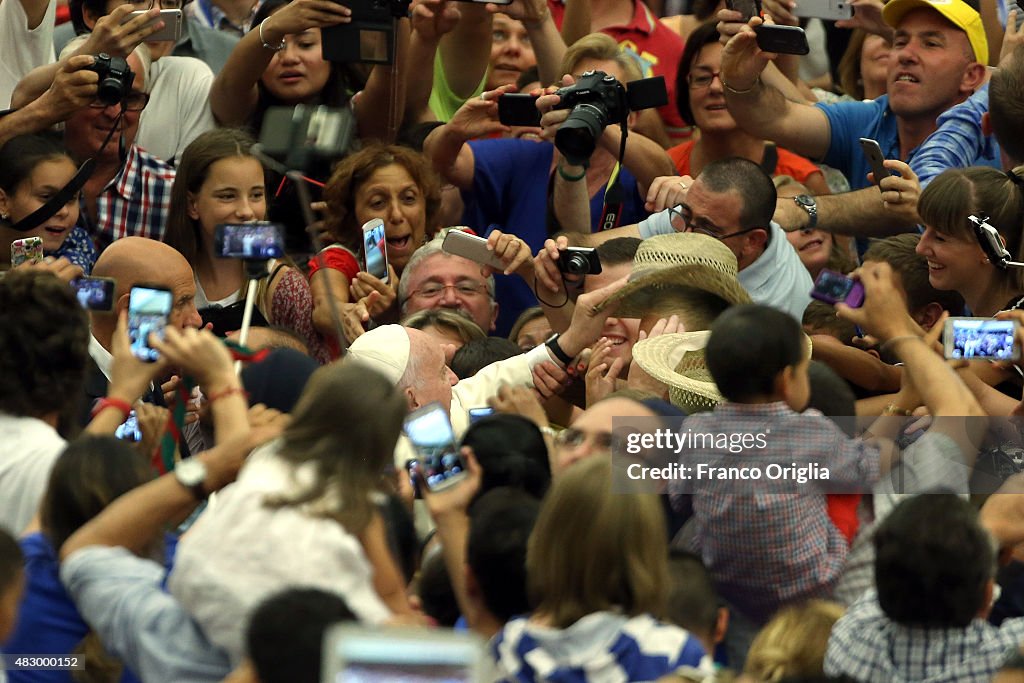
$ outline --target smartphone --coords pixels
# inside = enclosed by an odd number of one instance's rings
[[[459,453],[454,432],[448,414],[439,402],[434,402],[412,412],[405,419],[404,430],[417,453],[422,475],[426,485],[430,491],[438,491],[449,487],[461,481],[467,474],[466,467]]]
[[[536,106],[537,96],[521,93],[505,93],[498,98],[498,109],[499,121],[503,124],[509,126],[519,126],[540,127],[541,115]]]
[[[178,42],[181,38],[183,23],[183,12],[179,9],[161,9],[158,17],[156,17],[146,26],[154,24],[158,21],[164,21],[164,27],[153,34],[146,38],[146,42],[152,42],[169,41]],[[147,14],[148,10],[131,12],[127,21],[141,15]]]
[[[1016,335],[1018,324],[1016,320],[998,320],[986,318],[955,317],[947,319],[944,332],[945,358],[950,359],[1015,361],[1020,359],[1020,350],[1016,342]]]
[[[872,171],[875,185],[879,184],[880,180],[892,174],[891,170],[884,166],[885,157],[877,141],[867,138],[859,138],[860,145],[864,154],[868,161]]]
[[[1016,18],[1016,30],[1019,32],[1024,24],[1024,5],[1021,4],[1021,0],[1017,0],[1012,6],[1008,7],[1008,9],[1015,9],[1017,13]]]
[[[155,362],[160,354],[149,346],[148,339],[150,334],[156,334],[158,338],[163,338],[169,315],[172,309],[173,296],[170,290],[161,287],[147,286],[136,286],[131,289],[128,313],[128,331],[131,348],[134,355],[141,360],[147,362]]]
[[[349,22],[321,28],[322,54],[324,61],[348,63],[390,64],[394,61],[395,49],[395,31],[396,19],[393,12],[399,3],[392,0],[345,0],[351,13]]]
[[[39,237],[29,237],[21,239],[14,240],[11,245],[11,263],[12,267],[16,267],[26,262],[38,262],[43,260],[43,240]]]
[[[851,19],[853,15],[853,7],[844,0],[798,0],[797,6],[791,11],[795,16],[805,18],[817,18],[825,20],[844,20]]]
[[[137,442],[141,441],[142,437],[141,431],[139,427],[136,412],[133,408],[130,412],[128,417],[125,422],[120,425],[115,431],[115,437],[119,439],[131,442]]]
[[[112,311],[115,281],[109,278],[89,277],[85,276],[72,280],[70,284],[83,308],[96,311]]]
[[[500,259],[491,251],[487,249],[487,239],[470,234],[462,230],[453,229],[447,233],[442,243],[442,250],[448,253],[460,256],[482,265],[489,266],[501,272],[505,271],[505,266]]]
[[[598,274],[602,272],[602,268],[596,248],[576,247],[568,247],[560,253],[557,264],[561,272],[576,275]]]
[[[760,16],[762,9],[760,0],[726,0],[727,9],[740,12],[743,16],[743,21],[746,22],[751,18],[755,16]]]
[[[282,257],[284,253],[283,231],[281,224],[266,222],[254,222],[239,224],[221,224],[216,226],[215,237],[215,252],[218,257],[252,260],[265,260]]]
[[[480,408],[471,408],[468,412],[470,424],[473,424],[484,418],[494,415],[494,409],[490,407],[482,407]]]
[[[799,27],[773,24],[769,25],[762,24],[753,28],[755,29],[757,46],[764,52],[783,54],[806,55],[810,50],[804,30]]]
[[[468,683],[487,680],[487,652],[485,642],[477,635],[464,631],[399,627],[377,628],[348,623],[332,626],[325,635],[322,653],[321,680],[333,683],[370,683],[402,681],[415,681],[423,683],[446,682]]]
[[[375,276],[383,282],[388,283],[389,277],[386,254],[386,238],[385,225],[382,219],[377,218],[364,223],[362,228],[364,251],[364,271]]]
[[[822,269],[815,281],[811,294],[812,298],[831,304],[842,302],[853,308],[858,308],[863,305],[865,294],[863,286],[860,282],[841,273],[827,269]]]

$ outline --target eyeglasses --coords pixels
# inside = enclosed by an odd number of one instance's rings
[[[689,73],[687,76],[687,80],[691,89],[697,90],[706,88],[711,85],[715,78],[721,78],[721,71],[715,71],[713,72],[700,72],[699,74]]]
[[[143,110],[146,106],[149,100],[149,94],[140,92],[133,92],[128,93],[123,100],[119,103],[123,110],[127,112],[138,112]],[[115,106],[97,98],[92,101],[89,106],[98,109],[104,109],[110,106]]]
[[[181,9],[184,4],[183,0],[156,0],[136,0],[131,2],[136,11],[153,9],[156,5],[162,10],[168,10]]]
[[[754,227],[743,229],[729,233],[723,233],[723,229],[706,219],[694,219],[692,213],[688,209],[670,208],[669,213],[672,226],[676,232],[692,232],[706,235],[719,240],[723,240],[748,233],[762,228]]]
[[[586,442],[588,438],[592,439],[595,448],[616,453],[626,453],[627,440],[623,437],[609,432],[600,432],[588,433],[575,428],[567,428],[556,434],[553,439],[556,447],[574,449],[579,447]]]
[[[483,283],[468,281],[463,281],[453,285],[438,283],[429,283],[424,285],[420,288],[411,292],[409,296],[412,297],[417,296],[423,299],[434,299],[438,298],[448,289],[453,289],[458,296],[469,297],[478,296],[482,294],[490,296],[487,285]]]

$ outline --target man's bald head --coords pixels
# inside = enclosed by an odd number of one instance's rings
[[[115,305],[112,313],[92,312],[93,335],[109,351],[111,338],[120,312],[127,310],[132,287],[142,285],[166,288],[173,293],[173,306],[168,323],[178,328],[199,327],[203,324],[194,304],[195,284],[193,271],[186,259],[175,249],[161,242],[141,237],[126,237],[115,241],[102,252],[93,269],[92,276],[115,279]]]

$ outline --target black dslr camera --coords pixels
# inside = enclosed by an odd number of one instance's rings
[[[600,71],[588,71],[582,75],[575,84],[559,89],[556,93],[561,99],[555,109],[571,109],[569,116],[556,132],[555,146],[571,165],[585,165],[595,150],[597,140],[609,124],[621,124],[625,129],[626,119],[631,111],[662,106],[668,102],[663,76],[639,80],[628,83],[628,89],[612,76]]]
[[[94,63],[89,69],[97,73],[99,78],[97,97],[100,101],[108,105],[114,105],[122,102],[131,90],[135,75],[124,58],[110,56],[103,53],[94,56]]]

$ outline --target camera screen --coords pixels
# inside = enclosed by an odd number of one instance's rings
[[[169,290],[154,289],[143,287],[133,287],[130,296],[128,318],[128,331],[131,348],[135,356],[143,361],[152,362],[159,358],[159,353],[148,345],[148,337],[152,332],[162,339],[169,314],[172,308],[172,294]]]
[[[815,283],[814,287],[816,292],[836,301],[844,301],[851,291],[855,283],[853,279],[837,273],[822,271]]]
[[[366,272],[382,280],[386,279],[388,273],[385,252],[385,226],[383,221],[376,220],[371,228],[364,231],[364,243]]]
[[[71,286],[75,291],[80,305],[87,310],[106,311],[111,310],[113,301],[114,280],[102,278],[81,277],[71,281]]]
[[[455,436],[448,417],[442,407],[438,406],[432,409],[411,417],[405,422],[405,431],[417,452],[423,476],[428,487],[432,489],[447,480],[463,472],[465,467],[459,455],[455,440]]]
[[[986,320],[952,320],[952,343],[949,349],[949,357],[955,359],[987,359],[1002,360],[1014,358],[1014,328],[1013,321]]]
[[[253,259],[257,260],[283,257],[284,252],[282,235],[279,225],[272,223],[256,223],[252,224],[227,224],[217,226],[217,253],[222,258]]]

